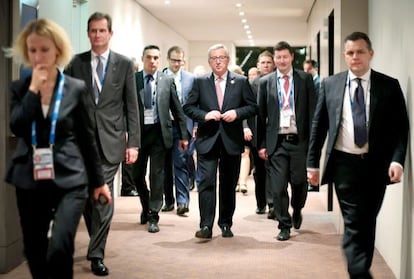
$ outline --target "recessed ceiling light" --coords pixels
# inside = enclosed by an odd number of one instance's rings
[[[166,5],[167,5],[171,4],[171,1],[169,0],[165,0],[164,3]]]
[[[246,14],[242,11],[240,11],[239,14],[240,16],[244,16]]]
[[[244,27],[244,29],[249,29],[250,28],[249,25],[245,24]]]
[[[247,19],[244,18],[240,21],[243,23],[247,23]]]
[[[251,34],[251,30],[246,30],[246,34]]]
[[[242,6],[242,4],[241,3],[237,3],[235,4],[236,8],[241,8]]]

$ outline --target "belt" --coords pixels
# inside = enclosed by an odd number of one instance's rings
[[[364,153],[356,154],[340,151],[335,149],[334,152],[335,156],[344,158],[348,159],[359,160],[363,160],[368,159],[369,155],[369,153]]]
[[[278,141],[283,141],[291,143],[297,143],[298,141],[298,135],[296,134],[278,134]]]

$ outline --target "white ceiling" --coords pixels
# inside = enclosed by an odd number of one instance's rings
[[[304,44],[306,41],[306,21],[314,3],[317,0],[169,0],[170,4],[165,4],[166,0],[134,0],[155,17],[171,27],[185,39],[189,41],[232,41],[237,46],[250,46],[252,42],[249,40],[241,20],[245,18],[250,29],[253,40],[255,46],[272,46],[281,40],[287,40],[293,45]],[[246,14],[243,16],[238,15],[242,10]],[[236,3],[242,3],[241,7],[236,7]]]

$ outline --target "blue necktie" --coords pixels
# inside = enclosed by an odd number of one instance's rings
[[[151,81],[153,80],[153,76],[151,75],[147,75],[146,77],[146,81],[144,93],[144,104],[145,108],[150,109],[152,108],[152,98]]]
[[[355,91],[353,104],[352,107],[352,113],[354,125],[354,138],[355,144],[359,147],[363,147],[367,140],[366,116],[365,104],[364,99],[364,90],[361,83],[361,78],[356,78],[358,85]]]

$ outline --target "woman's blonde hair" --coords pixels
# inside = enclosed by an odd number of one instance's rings
[[[56,59],[56,65],[59,67],[64,68],[70,61],[72,57],[72,50],[71,43],[66,32],[65,32],[63,28],[56,23],[50,20],[46,19],[37,19],[29,22],[19,34],[16,39],[12,48],[6,49],[5,48],[6,56],[13,57],[16,62],[23,63],[26,67],[31,65],[29,60],[27,43],[27,39],[29,35],[34,33],[40,36],[48,38],[54,43],[58,51],[58,55]]]

